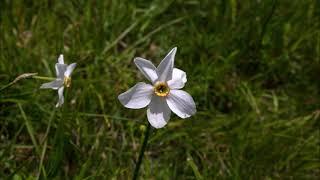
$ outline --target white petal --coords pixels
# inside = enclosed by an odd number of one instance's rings
[[[58,78],[63,79],[65,71],[66,71],[67,67],[67,65],[65,64],[56,63],[55,67],[56,71],[56,74]]]
[[[176,47],[172,49],[161,62],[157,68],[157,73],[159,78],[157,79],[160,81],[164,81],[162,82],[168,81],[172,79],[172,75],[174,64],[174,59],[177,49]]]
[[[58,58],[58,63],[60,64],[64,64],[64,59],[63,54],[60,54]]]
[[[196,113],[196,108],[195,103],[193,99],[187,92],[180,90],[171,90],[169,95],[167,97],[167,103],[171,110],[177,115],[182,118],[187,118]]]
[[[55,80],[51,82],[42,84],[40,88],[42,89],[46,89],[50,88],[53,89],[57,89],[61,87],[62,85],[63,87],[63,80],[58,79],[56,80]]]
[[[73,64],[68,65],[66,70],[64,74],[64,76],[69,77],[73,71],[76,66],[76,63],[71,63]]]
[[[147,111],[147,117],[150,124],[155,128],[161,128],[165,126],[169,120],[170,119],[171,111],[166,102],[165,98],[157,96],[153,96],[153,97]]]
[[[174,67],[173,72],[172,79],[167,82],[169,87],[171,88],[169,89],[179,89],[183,88],[186,82],[187,82],[186,73],[183,71],[179,69],[175,68]]]
[[[153,86],[150,85],[142,82],[140,82],[138,83],[127,91],[119,95],[118,98],[122,105],[128,108],[135,109],[139,109],[147,106],[150,102],[152,97],[153,91]]]
[[[139,58],[135,58],[134,61],[139,70],[142,72],[145,77],[153,83],[154,82],[158,79],[158,74],[157,76],[156,68],[151,62],[145,59],[138,57]]]
[[[62,106],[62,105],[64,102],[64,95],[63,97],[64,86],[63,86],[58,89],[58,93],[59,99],[57,105],[56,103],[56,107],[58,107]]]

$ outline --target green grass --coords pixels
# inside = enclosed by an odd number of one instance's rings
[[[77,62],[78,66],[73,74],[72,87],[67,90],[66,101],[62,108],[56,110],[57,91],[38,89],[45,80],[23,79],[0,92],[0,179],[131,179],[147,123],[145,110],[133,110],[124,108],[116,97],[139,81],[147,81],[133,64],[133,58],[139,56],[151,59],[156,65],[172,47],[178,46],[175,65],[187,72],[188,82],[185,88],[195,99],[198,112],[191,118],[183,120],[174,115],[166,127],[152,132],[140,173],[141,179],[318,179],[320,175],[320,78],[320,2],[316,0],[254,0],[248,1],[228,0],[166,0],[123,0],[89,1],[71,0],[63,3],[59,1],[18,1],[2,0],[0,4],[0,88],[4,87],[21,74],[37,72],[39,76],[55,77],[54,66],[59,54],[64,53],[66,63]]]

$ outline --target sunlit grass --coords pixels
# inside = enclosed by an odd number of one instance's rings
[[[148,58],[157,65],[170,48],[178,47],[175,64],[187,73],[188,82],[185,88],[193,97],[197,105],[197,114],[185,120],[173,116],[165,128],[152,131],[140,174],[142,179],[318,179],[320,171],[319,155],[320,59],[320,2],[315,0],[295,1],[286,0],[246,1],[225,0],[182,1],[111,0],[105,1],[13,1],[4,0],[0,5],[0,90],[23,73],[36,73],[40,76],[55,77],[54,63],[62,52],[67,60],[78,64],[72,76],[72,85],[65,94],[65,103],[62,108],[56,109],[56,91],[44,91],[39,89],[40,85],[49,81],[38,79],[23,79],[0,91],[0,177],[52,179],[76,178],[81,179],[130,179],[132,175],[147,123],[145,110],[126,110],[116,97],[139,81],[146,81],[132,62],[136,56]]]

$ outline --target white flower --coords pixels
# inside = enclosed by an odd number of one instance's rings
[[[180,89],[184,87],[185,83],[187,82],[186,73],[180,69],[174,68],[174,59],[177,49],[178,48],[173,48],[161,62],[157,68],[149,61],[139,57],[134,59],[135,64],[146,78],[151,81],[152,85],[141,82],[138,83],[127,91],[119,95],[118,98],[125,107],[133,109],[139,109],[148,106],[147,113],[148,120],[151,125],[156,128],[161,128],[165,126],[170,118],[171,112],[172,111],[181,118],[187,118],[196,113],[196,107],[193,98],[186,92]]]
[[[58,94],[59,98],[58,102],[56,105],[56,107],[60,107],[64,102],[64,97],[63,95],[64,87],[70,87],[71,83],[71,76],[70,76],[76,66],[76,63],[73,63],[69,65],[65,64],[64,63],[64,59],[62,54],[61,54],[58,59],[58,64],[57,62],[55,66],[57,78],[54,81],[47,83],[42,84],[40,88],[42,89],[46,89],[50,88],[56,90],[58,90]]]

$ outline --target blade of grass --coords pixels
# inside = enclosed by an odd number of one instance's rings
[[[24,79],[31,77],[33,77],[39,73],[25,73],[23,74],[22,74],[15,78],[13,81],[6,85],[1,88],[0,87],[0,91],[4,90],[4,89],[8,88],[16,83],[21,80]]]
[[[191,155],[188,153],[187,161],[188,165],[192,168],[194,174],[197,180],[203,180],[203,178],[200,173],[198,168],[193,159]]]
[[[152,36],[158,32],[159,32],[167,27],[171,26],[172,25],[180,22],[184,20],[185,19],[187,18],[185,17],[182,17],[175,19],[164,24],[155,29],[146,35],[142,38],[137,41],[131,46],[126,49],[126,52],[130,52],[131,51],[140,44],[144,42],[150,38]]]
[[[26,127],[29,135],[33,144],[34,147],[36,151],[39,155],[41,154],[40,151],[38,144],[34,135],[35,134],[34,130],[25,113],[23,109],[21,104],[19,103],[18,102],[18,106],[20,110],[22,116],[25,122]]]
[[[117,44],[128,34],[138,25],[139,21],[137,21],[132,24],[119,35],[112,43],[107,46],[106,46],[102,52],[102,54],[104,54],[112,48]]]
[[[37,154],[40,156],[40,160],[42,158],[42,154],[44,154],[40,152],[40,148],[39,148],[38,144],[34,135],[35,134],[34,130],[25,113],[23,109],[21,104],[19,103],[18,102],[18,106],[21,112],[21,114],[23,118],[25,121],[25,125],[27,129],[27,130],[32,142]],[[42,169],[43,173],[46,174],[45,171],[44,166],[43,168],[42,163],[40,163],[41,165],[39,167],[39,172],[40,174],[40,169]],[[45,147],[44,149],[46,149]]]
[[[44,178],[47,179],[46,171],[45,170],[43,166],[43,163],[47,148],[47,141],[45,141],[43,146],[41,155],[39,167],[38,174],[36,179],[38,180],[39,179],[41,174],[41,170],[42,170]]]

